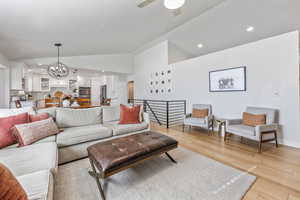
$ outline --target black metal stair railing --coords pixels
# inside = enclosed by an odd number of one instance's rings
[[[149,113],[150,119],[151,121],[156,122],[160,125],[166,126],[168,128],[172,127],[170,126],[175,126],[180,125],[183,123],[184,117],[186,114],[186,100],[172,100],[168,101],[164,100],[156,100],[136,99],[129,99],[129,102],[134,105],[138,104],[143,105],[144,112],[145,112]]]

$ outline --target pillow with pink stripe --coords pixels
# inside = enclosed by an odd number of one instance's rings
[[[50,136],[58,134],[60,132],[56,124],[53,120],[52,118],[48,118],[48,119],[20,125],[16,125],[14,130],[14,134],[17,138],[19,145],[20,146],[24,146],[29,145],[37,141]]]
[[[3,148],[13,144],[17,143],[17,141],[13,134],[12,134],[14,126],[20,124],[24,124],[29,122],[29,117],[28,113],[23,113],[18,115],[0,118],[0,148]]]

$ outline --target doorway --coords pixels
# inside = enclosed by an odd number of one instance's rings
[[[107,100],[107,85],[104,85],[100,86],[100,103],[103,104],[105,100],[106,98]]]
[[[129,81],[128,84],[128,103],[130,103],[130,100],[133,99],[134,99],[134,81]]]

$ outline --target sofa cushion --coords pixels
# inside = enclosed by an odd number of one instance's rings
[[[120,106],[103,106],[103,123],[113,121],[119,120],[120,118]]]
[[[24,108],[8,109],[0,109],[0,117],[5,117],[12,116],[24,113],[33,114],[33,115],[36,114],[35,110],[31,107],[24,107]]]
[[[36,172],[19,176],[17,178],[23,187],[27,194],[29,200],[53,200],[54,182],[52,173],[48,170],[43,170]]]
[[[227,126],[227,131],[230,133],[236,133],[240,135],[241,134],[247,136],[255,136],[255,128],[251,126],[247,126],[242,124],[237,124],[239,125],[231,125]]]
[[[134,132],[141,131],[148,128],[148,124],[145,122],[144,122],[137,124],[119,124],[119,121],[114,121],[110,122],[106,122],[104,125],[107,127],[112,129],[113,131],[113,136],[126,134]]]
[[[56,110],[56,121],[58,125],[60,128],[64,128],[77,127],[90,125],[101,124],[102,120],[102,108],[98,107],[97,108],[79,109],[61,108]]]
[[[0,150],[0,162],[7,166],[13,173],[14,175],[18,176],[42,170],[56,170],[57,166],[57,145],[53,141],[48,143],[41,143],[23,147],[19,148],[8,148]]]
[[[64,131],[57,135],[57,143],[58,147],[63,147],[72,145],[100,139],[110,137],[112,136],[112,130],[100,124],[96,124],[98,125],[93,125],[77,127],[69,128],[65,128]]]
[[[40,114],[46,113],[50,115],[49,116],[53,118],[55,121],[56,117],[56,109],[58,108],[54,107],[50,107],[50,108],[41,109],[37,110],[37,113]]]

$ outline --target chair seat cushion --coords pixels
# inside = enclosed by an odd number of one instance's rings
[[[113,133],[114,136],[126,134],[135,132],[140,131],[141,131],[148,128],[148,124],[145,122],[140,123],[136,124],[119,124],[119,121],[114,121],[110,122],[106,122],[104,125],[107,127],[112,129]]]
[[[52,173],[48,170],[44,170],[36,172],[20,176],[17,177],[18,180],[23,187],[27,194],[29,200],[52,200],[53,198],[53,186],[54,184],[53,177]]]
[[[205,125],[206,123],[206,119],[204,118],[196,118],[190,117],[192,118],[187,118],[184,120],[184,124],[189,125],[196,125],[194,126],[201,125]]]
[[[99,124],[95,125],[91,125],[79,127],[65,128],[63,132],[62,132],[57,135],[57,143],[58,147],[64,147],[76,144],[78,144],[86,142],[105,138],[113,136],[112,135],[112,130]]]
[[[55,142],[50,142],[46,143],[33,144],[28,146],[17,148],[8,148],[0,150],[0,162],[7,166],[12,172],[15,176],[19,176],[30,173],[43,170],[51,170],[55,171],[57,167],[57,146]]]
[[[227,131],[230,133],[236,133],[238,135],[242,135],[240,134],[247,136],[255,136],[255,127],[243,125],[244,124],[240,124],[236,125],[231,125],[227,126]]]

